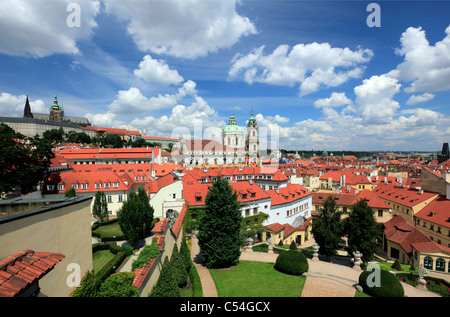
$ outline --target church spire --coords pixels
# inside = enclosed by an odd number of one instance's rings
[[[24,118],[33,118],[32,112],[31,111],[31,107],[30,107],[28,95],[27,94],[26,105],[25,103],[24,114]]]
[[[249,120],[248,122],[248,126],[253,125],[257,125],[257,124],[253,111],[253,106],[252,108],[251,115]]]

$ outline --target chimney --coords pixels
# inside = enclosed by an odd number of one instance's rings
[[[421,195],[423,194],[423,190],[421,189],[419,189],[418,194]]]

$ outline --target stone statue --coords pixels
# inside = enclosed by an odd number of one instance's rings
[[[356,270],[360,270],[361,269],[360,266],[361,263],[360,262],[362,255],[359,251],[355,251],[353,252],[354,258],[354,267],[352,267]]]
[[[313,259],[311,260],[315,261],[319,261],[318,254],[319,246],[316,242],[312,247],[313,247]]]
[[[269,244],[268,249],[268,253],[273,253],[273,249],[274,243],[273,239],[270,237],[271,238],[267,239],[267,241]]]
[[[252,244],[254,241],[254,239],[250,237],[248,237],[246,241],[248,242],[247,246],[246,248],[248,252],[252,252]]]
[[[421,264],[418,269],[419,276],[418,283],[417,287],[423,290],[427,290],[426,285],[426,280],[423,278],[429,273],[428,270],[422,265],[424,264]]]

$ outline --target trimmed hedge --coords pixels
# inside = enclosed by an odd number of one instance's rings
[[[368,287],[367,280],[371,274],[373,274],[376,272],[368,271],[364,271],[360,274],[359,279],[359,284],[363,288],[364,292],[374,297],[404,297],[404,290],[402,285],[397,277],[388,271],[384,270],[379,270],[380,276],[380,287],[372,286],[374,287]]]
[[[104,281],[119,267],[127,256],[125,252],[118,252],[110,261],[97,272],[95,274],[96,278],[97,278],[103,282]]]
[[[290,250],[280,254],[277,258],[275,265],[275,269],[284,273],[294,275],[301,275],[309,270],[309,265],[306,257],[302,253],[297,251]]]

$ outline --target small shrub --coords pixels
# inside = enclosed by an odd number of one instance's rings
[[[402,271],[401,265],[400,264],[398,260],[395,260],[395,261],[392,265],[391,267],[396,270],[398,271]]]
[[[293,251],[297,250],[297,246],[295,242],[296,241],[292,241],[289,247],[290,250],[295,250]]]
[[[414,264],[412,264],[409,269],[409,270],[413,272],[416,271],[416,266],[415,268]]]
[[[281,239],[278,244],[278,246],[283,246],[283,242]]]
[[[368,278],[372,279],[371,273],[372,275],[376,272],[368,271],[364,271],[360,274],[359,279],[359,285],[361,285],[365,293],[366,293],[374,297],[404,297],[404,290],[398,278],[392,274],[388,271],[384,270],[379,270],[380,276],[380,287],[375,286],[369,287],[367,282]]]
[[[307,260],[305,256],[300,252],[290,250],[280,254],[277,258],[275,265],[275,269],[284,273],[294,275],[301,275],[309,270],[309,265]]]
[[[133,253],[133,248],[131,246],[127,245],[123,245],[121,248],[121,251],[125,253],[127,257],[128,256],[131,256]]]

